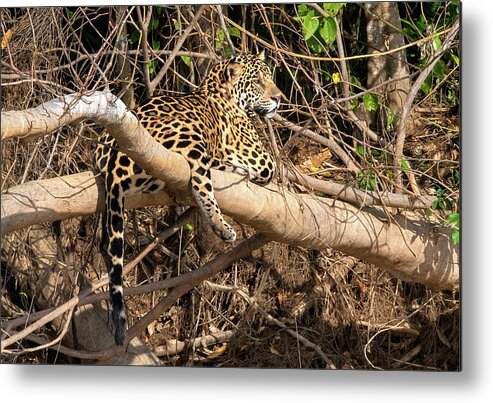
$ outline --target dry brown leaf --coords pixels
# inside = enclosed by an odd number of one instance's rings
[[[278,356],[282,357],[283,356],[275,347],[271,345],[270,348],[270,352],[275,355]]]
[[[11,29],[7,30],[7,31],[2,39],[1,44],[1,48],[4,49],[7,47],[7,43],[11,40],[12,36],[12,32]]]
[[[209,354],[207,358],[209,359],[213,359],[218,357],[222,355],[227,349],[228,348],[228,344],[226,343],[218,347],[210,354]]]
[[[358,280],[357,279],[357,283],[361,294],[365,294],[366,292],[367,291],[365,282]]]
[[[319,168],[321,167],[323,162],[327,159],[331,157],[332,155],[331,151],[329,149],[325,149],[325,150],[311,157],[311,162],[314,167]]]
[[[278,289],[277,292],[277,299],[280,307],[282,308],[284,305],[284,295],[281,289]]]

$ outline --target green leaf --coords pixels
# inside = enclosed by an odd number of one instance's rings
[[[362,156],[366,155],[365,154],[364,148],[361,144],[357,144],[356,147],[356,151]]]
[[[452,241],[454,245],[455,245],[459,244],[460,240],[460,231],[456,229],[455,228],[452,232],[451,237],[452,235]]]
[[[431,76],[428,76],[428,77],[423,83],[421,86],[421,90],[427,95],[430,93],[431,89]],[[429,77],[429,81],[428,79]]]
[[[421,33],[425,32],[426,28],[427,22],[423,14],[420,14],[419,18],[415,23],[415,24],[419,31]]]
[[[186,65],[190,68],[191,58],[190,56],[182,55],[181,58]]]
[[[152,44],[152,48],[155,50],[159,50],[161,49],[161,45],[159,40],[153,40]]]
[[[314,53],[318,53],[318,54],[322,53],[325,49],[322,45],[319,39],[318,39],[314,36],[313,36],[307,40],[307,43],[309,47]]]
[[[130,40],[131,44],[134,44],[138,42],[140,37],[140,32],[137,30],[133,30],[130,35]]]
[[[451,213],[447,218],[447,222],[451,224],[453,224],[457,226],[459,225],[459,213]]]
[[[222,49],[223,44],[225,37],[224,31],[221,29],[216,32],[215,43],[215,50],[218,51]]]
[[[193,229],[193,225],[189,223],[188,223],[183,226],[184,230],[188,231],[192,231]]]
[[[410,168],[409,163],[404,159],[402,159],[401,162],[401,167],[405,169],[405,170],[409,170]]]
[[[228,31],[230,36],[233,37],[241,38],[241,34],[239,29],[235,27],[228,27]]]
[[[180,31],[181,27],[181,25],[179,21],[177,19],[173,18],[172,20],[174,25],[174,27],[176,31]]]
[[[312,14],[310,13],[303,18],[303,28],[304,33],[303,34],[306,41],[312,37],[317,31],[319,26],[319,19]]]
[[[359,105],[359,101],[356,99],[351,99],[349,102],[351,110],[355,110],[358,106]]]
[[[397,113],[391,110],[390,110],[387,115],[386,130],[389,131],[392,129],[397,119]]]
[[[433,68],[433,72],[437,77],[441,79],[442,78],[447,74],[447,68],[444,61],[442,60],[438,60],[438,61]]]
[[[149,74],[152,75],[155,71],[155,65],[154,60],[153,62],[152,60],[148,62],[148,64]]]
[[[309,11],[309,9],[307,5],[306,4],[302,4],[298,6],[298,14],[300,14],[300,16],[305,16]]]
[[[458,56],[452,53],[451,55],[456,65],[459,66],[460,64],[460,60]]]
[[[441,47],[442,43],[441,39],[438,36],[433,39],[433,48],[435,52]]]
[[[150,29],[155,30],[158,28],[159,22],[158,18],[154,18],[153,17],[152,22],[149,27]]]
[[[323,9],[332,17],[333,17],[338,13],[340,9],[346,5],[346,3],[323,3]]]
[[[320,30],[319,31],[320,35],[325,42],[329,45],[333,43],[336,38],[337,31],[337,27],[336,22],[333,17],[329,17],[327,18],[326,18]]]
[[[366,93],[363,97],[363,102],[366,110],[370,112],[374,112],[377,110],[378,106],[378,99],[376,95],[371,93]]]

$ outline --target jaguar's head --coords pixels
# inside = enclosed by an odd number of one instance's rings
[[[265,62],[264,51],[258,55],[248,54],[240,54],[229,59],[221,63],[222,67],[222,82],[226,87],[228,94],[237,104],[242,109],[251,117],[255,112],[260,116],[270,118],[274,116],[280,104],[282,94],[273,81],[272,75],[271,71]]]

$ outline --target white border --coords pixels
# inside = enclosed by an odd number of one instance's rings
[[[489,190],[492,186],[493,123],[492,119],[492,64],[491,60],[493,33],[493,2],[481,0],[463,0],[462,51],[462,153],[463,209],[462,213],[463,271],[462,297],[463,301],[463,371],[459,373],[340,371],[292,370],[154,368],[121,368],[69,366],[24,366],[0,365],[1,393],[3,399],[41,402],[76,401],[134,401],[143,402],[175,400],[197,402],[209,401],[288,402],[336,401],[353,402],[434,402],[485,401],[486,396],[492,396],[492,368],[493,363],[491,298],[493,283],[493,272],[491,239],[493,209]],[[155,1],[105,1],[97,2],[64,0],[62,5],[120,4],[163,4]],[[2,0],[3,7],[40,6],[40,2]],[[41,5],[61,5],[52,0]]]

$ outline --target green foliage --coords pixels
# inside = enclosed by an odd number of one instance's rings
[[[386,129],[388,132],[392,130],[393,130],[394,126],[397,121],[397,116],[399,115],[395,112],[389,109],[386,114]]]
[[[401,162],[401,167],[406,170],[409,170],[410,168],[410,166],[408,162],[404,159],[402,159]]]
[[[331,17],[335,17],[340,10],[346,5],[346,3],[338,2],[334,3],[323,3],[323,8]]]
[[[460,2],[455,1],[451,2],[432,2],[422,3],[421,7],[416,7],[401,19],[404,33],[408,42],[413,42],[443,31],[451,26],[459,16],[460,10]],[[458,67],[460,62],[458,48],[452,48],[447,51],[437,63],[421,87],[422,92],[428,96],[436,95],[438,99],[447,99],[451,105],[457,105],[459,101]],[[420,44],[417,52],[409,50],[407,54],[408,61],[422,69],[432,60],[433,54],[441,48],[444,35],[433,37],[431,41]]]
[[[335,41],[337,32],[337,26],[335,21],[333,17],[328,17],[323,22],[321,27],[319,31],[321,37],[325,42],[325,43],[329,45],[333,43]]]
[[[363,103],[365,107],[366,110],[370,112],[375,112],[378,108],[378,98],[375,94],[371,93],[366,93],[363,97]]]
[[[230,47],[226,39],[226,35],[223,29],[219,29],[216,33],[214,43],[215,51],[219,53],[223,50],[226,56],[227,57],[232,56],[233,52],[233,51]],[[232,30],[228,29],[228,33],[231,35]]]
[[[376,177],[376,173],[372,170],[365,170],[358,172],[356,175],[356,179],[358,183],[359,188],[364,190],[373,191],[377,189],[378,189],[378,185]]]
[[[356,148],[357,153],[362,156],[365,156],[365,151],[363,145],[359,144],[357,144],[355,148]]]
[[[191,58],[190,56],[182,55],[181,58],[184,63],[190,68],[191,62]]]
[[[327,15],[323,16],[316,10],[306,4],[301,4],[297,6],[297,15],[294,19],[300,22],[302,26],[302,31],[303,37],[312,52],[319,54],[327,51],[335,41],[337,33],[337,24],[335,20],[336,15],[345,5],[345,3],[323,3],[323,8]]]
[[[436,198],[433,202],[431,207],[435,210],[439,210],[443,211],[446,210],[449,205],[445,197],[445,192],[443,188],[439,187],[435,190],[435,194]]]
[[[155,70],[155,62],[152,60],[151,59],[148,63],[149,74],[152,76],[154,74]]]
[[[447,218],[447,222],[451,225],[453,229],[452,232],[452,236],[451,234],[453,244],[456,245],[459,243],[460,239],[460,214],[457,212],[453,213],[451,213]]]

